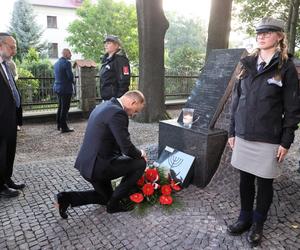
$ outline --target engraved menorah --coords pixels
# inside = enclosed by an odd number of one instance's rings
[[[177,156],[173,155],[168,158],[168,163],[170,167],[170,170],[180,167],[183,161],[183,159]],[[175,174],[175,176],[177,179],[179,175],[179,178],[182,182],[182,177],[180,175],[182,169],[177,172],[173,170],[172,172],[176,173]]]

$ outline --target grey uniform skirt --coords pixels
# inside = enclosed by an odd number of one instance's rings
[[[253,141],[248,141],[238,137],[235,137],[235,142],[234,146],[231,160],[231,164],[236,168],[254,175],[259,177],[272,179],[280,176],[282,172],[281,163],[278,163],[276,156],[279,145],[275,144],[265,143]]]

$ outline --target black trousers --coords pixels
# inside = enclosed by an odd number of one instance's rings
[[[15,157],[16,147],[16,134],[15,136],[5,137],[1,137],[0,135],[0,190],[2,189],[4,184],[11,178],[13,171],[13,166]]]
[[[67,117],[70,106],[70,105],[72,94],[58,94],[58,108],[56,117],[57,123],[57,125],[59,128],[66,129],[68,128],[67,123]]]
[[[258,177],[252,174],[240,170],[240,186],[241,208],[242,211],[252,213],[254,204],[255,194],[255,178],[257,181],[257,188],[256,205],[255,212],[259,214],[265,220],[271,204],[273,199],[273,179],[269,179]]]
[[[98,204],[105,205],[109,200],[113,200],[117,201],[122,199],[128,197],[131,189],[135,186],[137,181],[143,174],[146,167],[146,163],[144,159],[134,159],[127,157],[120,157],[111,162],[111,164],[104,172],[98,173],[96,166],[93,175],[95,180],[90,181],[94,188],[94,190],[84,191],[78,191],[66,192],[68,200],[72,207],[90,204]],[[115,179],[120,177],[123,177],[119,185],[115,188],[114,192],[111,184],[111,180]]]
[[[18,109],[17,107],[16,114],[17,120],[17,124],[18,126],[22,126],[23,124],[23,112],[22,107],[21,105]]]

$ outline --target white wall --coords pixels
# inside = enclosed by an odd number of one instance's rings
[[[41,6],[37,6],[33,5],[34,11],[36,18],[36,22],[41,25],[44,31],[41,40],[50,43],[58,43],[58,57],[62,56],[61,55],[62,48],[70,48],[72,55],[72,60],[81,59],[83,58],[80,54],[76,54],[72,52],[72,48],[70,46],[65,40],[68,35],[67,28],[71,22],[77,18],[76,13],[76,9],[61,8],[55,7]],[[57,16],[57,28],[47,28],[47,16]],[[54,62],[58,59],[49,59]]]

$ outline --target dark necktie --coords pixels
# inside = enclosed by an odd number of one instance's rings
[[[266,64],[266,62],[262,61],[259,65],[259,67],[257,71],[259,73],[261,73],[263,71],[264,67]]]
[[[12,76],[11,72],[6,62],[4,60],[2,63],[4,66],[6,70],[6,72],[8,76],[8,81],[13,94],[14,99],[16,104],[16,107],[20,108],[20,97],[15,85],[15,83]]]

